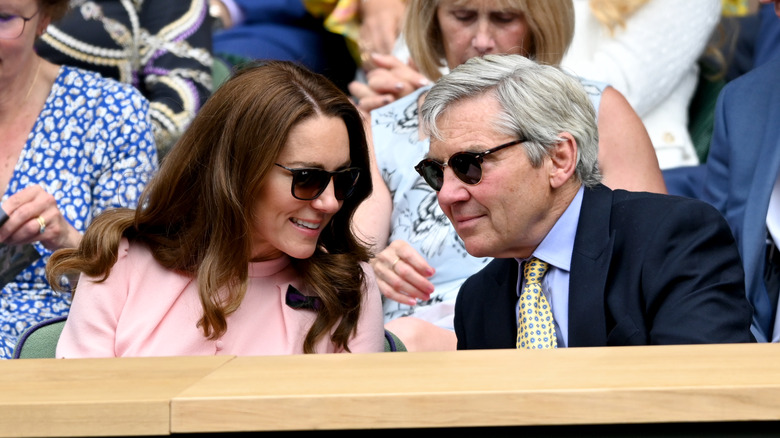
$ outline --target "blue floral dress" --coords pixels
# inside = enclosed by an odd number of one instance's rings
[[[82,233],[94,217],[105,210],[118,207],[135,207],[141,192],[157,168],[157,154],[148,113],[149,103],[135,88],[84,70],[63,66],[21,153],[2,200],[31,185],[40,185],[55,198],[62,214],[71,225]],[[29,327],[40,321],[69,313],[70,295],[54,293],[45,278],[45,266],[51,253],[36,241],[34,245],[42,257],[20,273],[13,281],[5,285],[0,293],[0,358],[10,358],[18,337]]]

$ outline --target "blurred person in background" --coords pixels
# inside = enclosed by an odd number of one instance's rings
[[[211,93],[212,83],[212,31],[208,18],[206,0],[71,0],[71,12],[50,24],[35,46],[39,55],[53,63],[73,66],[98,72],[103,76],[134,85],[150,102],[150,111],[157,148],[161,157],[167,153],[184,131]]]

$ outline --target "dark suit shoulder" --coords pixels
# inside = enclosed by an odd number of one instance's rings
[[[585,194],[571,267],[571,280],[578,292],[570,295],[570,345],[612,345],[749,342],[750,310],[744,295],[744,278],[737,249],[731,231],[722,215],[711,205],[695,199],[658,194],[596,188]],[[603,299],[606,305],[604,319],[593,323],[593,317]],[[599,331],[602,323],[606,329],[606,337]]]
[[[631,192],[623,190],[614,190],[613,195],[613,217],[634,217],[641,220],[651,221],[677,213],[688,216],[693,214],[722,219],[720,212],[710,204],[700,200],[686,197],[645,192]]]
[[[700,200],[690,198],[650,193],[616,190],[614,194],[609,228],[616,240],[617,247],[625,246],[649,251],[657,250],[662,252],[668,250],[670,245],[679,245],[696,240],[707,240],[715,238],[723,246],[725,251],[731,251],[734,239],[729,226],[722,214],[713,206]]]

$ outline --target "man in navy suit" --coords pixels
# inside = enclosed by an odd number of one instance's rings
[[[459,349],[507,348],[520,347],[522,339],[534,339],[532,307],[550,310],[553,318],[553,342],[544,347],[751,342],[751,309],[745,297],[743,272],[735,243],[725,219],[711,206],[698,200],[654,194],[613,191],[600,184],[597,162],[598,134],[594,110],[579,81],[550,66],[543,66],[518,55],[494,55],[473,58],[441,79],[428,94],[421,109],[422,126],[431,135],[430,152],[415,168],[437,192],[441,208],[452,222],[470,254],[497,258],[463,284],[456,303],[455,326]],[[531,279],[519,273],[540,263],[547,267],[541,278],[541,291],[526,308],[526,294],[534,289]]]

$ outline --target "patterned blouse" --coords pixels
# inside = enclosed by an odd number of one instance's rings
[[[73,66],[98,72],[102,75],[136,86],[151,103],[150,112],[156,143],[161,155],[168,151],[189,124],[210,94],[212,85],[211,27],[207,19],[207,0],[71,0],[72,10],[60,21],[51,24],[36,44],[36,49],[41,56],[56,64]]]
[[[149,118],[149,104],[134,87],[103,78],[95,73],[63,66],[21,153],[2,200],[26,187],[38,184],[55,197],[61,213],[72,226],[82,233],[95,216],[107,209],[119,207],[135,207],[141,192],[157,168],[157,156]],[[11,358],[17,337],[32,325],[45,319],[68,314],[70,294],[58,294],[52,291],[45,277],[45,266],[51,253],[37,241],[33,246],[42,256],[2,288],[0,295],[0,358]]]

